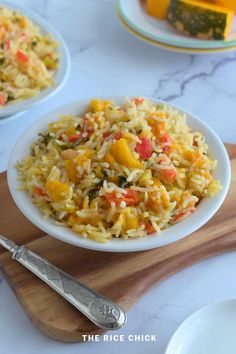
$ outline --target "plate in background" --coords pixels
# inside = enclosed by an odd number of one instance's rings
[[[236,50],[236,45],[234,46],[227,47],[223,48],[205,49],[186,48],[169,45],[158,41],[156,41],[142,35],[138,32],[134,30],[127,24],[119,11],[119,9],[117,9],[117,15],[121,23],[127,31],[128,31],[133,35],[139,39],[148,43],[154,46],[173,52],[189,54],[209,54],[225,52],[229,51]]]
[[[164,44],[178,47],[182,48],[197,49],[219,49],[231,47],[236,45],[236,17],[235,15],[232,28],[228,40],[203,40],[183,35],[170,26],[166,20],[159,20],[152,17],[146,14],[143,4],[140,0],[116,0],[117,8],[121,16],[128,25],[130,27],[137,32],[143,36],[153,40]]]
[[[65,84],[67,80],[69,75],[71,62],[70,57],[69,51],[65,42],[58,31],[36,13],[23,6],[16,4],[6,0],[0,0],[0,6],[4,6],[13,10],[20,11],[18,12],[27,17],[31,20],[38,26],[43,34],[49,33],[55,41],[59,43],[58,49],[59,55],[59,66],[55,73],[54,77],[54,85],[41,91],[36,95],[28,99],[22,100],[8,104],[0,109],[0,117],[4,118],[10,116],[15,115],[26,110],[39,103],[45,102],[48,99],[54,96]]]
[[[223,353],[232,354],[236,354],[236,338],[235,334],[236,322],[236,299],[230,299],[208,305],[195,312],[181,324],[172,337],[164,354],[225,354]]]

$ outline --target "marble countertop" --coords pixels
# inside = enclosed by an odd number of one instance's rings
[[[67,102],[88,97],[119,95],[128,95],[154,96],[182,106],[201,117],[219,134],[223,141],[236,143],[235,115],[236,109],[236,52],[203,56],[170,53],[144,43],[133,37],[123,29],[116,17],[113,0],[35,0],[13,0],[18,3],[30,7],[56,27],[64,37],[69,47],[72,59],[72,70],[67,84],[60,93],[44,104],[33,109],[17,120],[0,124],[0,171],[5,170],[10,152],[16,140],[24,130],[45,113]],[[210,302],[236,296],[236,258],[234,252],[204,261],[173,276],[147,293],[128,313],[129,319],[127,325],[116,333],[125,335],[125,339],[130,334],[150,334],[157,335],[157,340],[153,342],[131,342],[127,340],[118,343],[101,341],[92,343],[72,344],[59,343],[44,336],[32,326],[3,277],[0,274],[0,334],[1,352],[10,354],[23,353],[35,354],[40,353],[49,354],[54,353],[73,354],[79,352],[83,354],[108,353],[117,354],[121,352],[159,354],[164,353],[164,349],[172,333],[184,318],[198,308]]]

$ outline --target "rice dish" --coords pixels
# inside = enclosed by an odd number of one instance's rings
[[[17,12],[6,7],[0,6],[0,108],[8,104],[16,101],[30,98],[36,95],[42,90],[52,86],[53,84],[53,77],[58,66],[58,53],[56,49],[58,45],[48,34],[42,34],[39,28],[31,20]]]
[[[37,141],[33,143],[30,154],[17,164],[20,183],[20,189],[28,192],[34,204],[41,210],[45,217],[52,217],[56,224],[70,228],[81,237],[92,239],[99,242],[105,242],[113,238],[125,239],[155,235],[192,214],[201,200],[216,195],[221,188],[220,182],[213,177],[217,162],[210,157],[205,139],[201,132],[191,130],[186,121],[186,116],[167,104],[155,104],[145,98],[133,98],[125,101],[122,105],[106,100],[92,99],[86,113],[77,116],[65,115],[48,125],[48,129],[41,133]]]

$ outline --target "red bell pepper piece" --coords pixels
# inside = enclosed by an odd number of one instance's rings
[[[29,59],[28,55],[27,55],[19,50],[16,52],[16,57],[21,61],[25,63],[29,61]]]
[[[105,196],[105,197],[110,203],[113,202],[117,205],[121,205],[120,204],[123,200],[126,204],[126,206],[130,206],[138,204],[140,201],[140,199],[139,192],[130,189],[126,189],[126,193],[122,194],[122,196],[121,197],[117,196],[117,192],[106,193]]]
[[[135,150],[140,156],[143,159],[150,158],[152,154],[153,151],[151,141],[147,138],[142,138],[140,143],[137,144]]]

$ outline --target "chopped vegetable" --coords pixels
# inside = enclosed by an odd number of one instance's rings
[[[168,183],[173,183],[176,179],[178,173],[176,169],[175,168],[171,168],[169,169],[162,169],[161,172],[161,176],[167,184]]]
[[[183,156],[184,158],[192,163],[197,167],[201,167],[203,165],[204,161],[204,159],[200,152],[196,151],[192,151],[188,150],[186,151],[184,151]]]
[[[77,172],[75,163],[73,161],[69,159],[68,159],[66,160],[65,161],[65,168],[70,179],[73,183],[76,183],[77,181]]]
[[[4,49],[8,50],[10,47],[10,40],[6,39],[4,42]]]
[[[115,164],[115,160],[112,154],[108,151],[105,156],[105,158],[104,158],[107,163],[111,166],[113,166]]]
[[[147,12],[149,15],[159,19],[165,19],[167,15],[167,11],[170,1],[171,0],[147,0]]]
[[[96,187],[92,189],[88,192],[87,196],[88,195],[90,201],[94,199],[98,195],[99,187]]]
[[[139,180],[139,185],[141,186],[145,186],[149,185],[150,181],[152,178],[152,171],[150,169],[146,169],[142,175]]]
[[[54,142],[60,150],[66,150],[73,149],[78,146],[82,143],[84,139],[81,134],[81,136],[74,141],[75,142],[70,142],[61,141],[61,138],[59,138],[59,141],[55,139]]]
[[[103,134],[103,138],[104,140],[110,136],[110,132],[104,132]]]
[[[128,207],[124,210],[123,210],[121,214],[123,219],[123,223],[122,227],[123,231],[125,231],[133,229],[137,229],[139,225],[139,218],[137,214],[135,209],[130,207]]]
[[[118,196],[117,192],[113,192],[107,193],[106,192],[105,197],[109,202],[113,202],[117,205],[120,206],[120,204],[123,200],[126,204],[126,206],[130,206],[139,204],[140,200],[140,197],[139,192],[130,189],[126,189],[126,193],[121,196]]]
[[[94,150],[87,148],[83,149],[82,148],[83,153],[79,155],[74,159],[75,163],[79,166],[81,166],[90,159],[91,159],[94,154],[95,154]]]
[[[20,25],[22,28],[26,28],[27,24],[27,20],[25,16],[21,16],[19,20]]]
[[[59,50],[56,49],[60,44],[55,41],[48,32],[42,31],[34,21],[29,20],[16,9],[6,6],[0,4],[0,89],[5,95],[5,105],[11,102],[25,100],[37,95],[42,91],[53,86],[55,77],[54,73],[58,66]],[[4,105],[0,103],[0,109]],[[48,65],[44,66],[44,61]],[[39,43],[37,48],[34,46]]]
[[[25,32],[21,32],[17,35],[22,38],[22,39],[26,44],[29,40],[29,37]]]
[[[179,0],[177,1],[171,1],[168,10],[168,20],[170,24],[174,26],[176,30],[180,32],[200,39],[211,40],[225,40],[229,33],[231,26],[233,18],[234,12],[226,7],[220,6],[202,1],[196,0]],[[231,3],[235,2],[231,0]]]
[[[100,112],[85,111],[74,114],[70,111],[48,125],[43,134],[32,145],[31,154],[17,164],[17,168],[22,186],[29,194],[32,200],[45,214],[67,227],[71,227],[80,237],[105,242],[115,238],[132,239],[145,236],[154,237],[159,233],[193,212],[199,203],[205,198],[216,194],[221,188],[220,182],[214,179],[215,161],[208,155],[208,146],[202,133],[187,125],[184,114],[165,104],[157,104],[145,99],[141,106],[136,106],[133,98],[118,106],[115,102]],[[87,139],[86,133],[94,129],[94,133]],[[27,70],[27,66],[20,66],[23,72]],[[164,148],[169,148],[170,153],[164,153]],[[198,141],[198,146],[193,146],[194,140]],[[8,96],[8,91],[2,93]]]
[[[41,137],[40,142],[46,145],[52,140],[52,135],[51,137],[50,133],[45,134],[39,133],[38,135]]]
[[[150,222],[145,222],[145,228],[147,232],[147,234],[151,234],[155,232],[155,230],[153,226]]]
[[[110,152],[115,160],[119,163],[129,168],[142,168],[142,163],[134,157],[129,146],[127,142],[123,137],[115,142],[111,145]]]
[[[148,192],[149,198],[147,204],[150,209],[155,212],[158,213],[160,212],[160,207],[166,209],[169,207],[169,202],[170,200],[169,195],[165,187],[158,178],[153,178],[154,186],[157,186],[159,190],[154,189],[150,192]]]
[[[194,212],[196,208],[195,207],[191,207],[180,211],[179,213],[175,215],[174,220],[176,222],[178,222],[182,220],[188,216],[193,212]]]
[[[166,143],[164,144],[168,143],[168,145],[171,145],[172,143],[172,141],[170,137],[167,133],[165,133],[161,135],[158,140],[161,144]]]
[[[37,46],[38,42],[37,39],[33,39],[31,42],[31,44],[33,47]]]
[[[229,9],[234,11],[235,13],[236,11],[236,2],[231,0],[215,0],[214,2],[217,4]]]
[[[123,188],[131,186],[130,185],[130,184],[127,180],[125,176],[120,176],[118,177],[119,179],[119,187]]]
[[[170,146],[164,146],[162,149],[163,152],[168,154],[171,150]]]
[[[41,197],[39,196],[44,196],[45,194],[45,193],[41,187],[37,186],[35,186],[34,189],[34,195],[38,196]]]
[[[137,106],[138,105],[139,105],[143,103],[144,101],[144,99],[142,98],[134,98],[133,100]]]
[[[70,142],[74,142],[81,138],[82,133],[78,133],[80,134],[73,134],[68,137],[68,141]]]
[[[148,118],[148,122],[151,127],[152,127],[152,131],[155,136],[159,139],[160,136],[164,134],[165,134],[166,130],[166,123],[165,121],[161,121],[161,122],[155,119],[155,117],[152,117],[152,116]]]
[[[94,99],[90,101],[90,108],[92,111],[93,112],[99,112],[103,111],[109,106],[110,102],[111,101],[98,99]]]
[[[150,158],[152,154],[153,151],[151,142],[150,140],[146,138],[142,138],[140,143],[137,144],[135,150],[140,156],[143,159]]]
[[[113,136],[115,140],[119,140],[120,139],[122,135],[121,132],[116,132]]]
[[[54,60],[53,57],[52,58],[50,54],[46,55],[43,59],[43,61],[46,67],[50,70],[56,69],[57,65],[57,61]]]
[[[4,56],[0,56],[0,65],[3,65],[5,62],[6,61]]]

